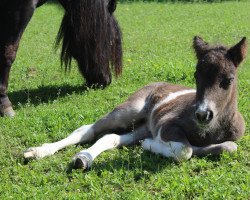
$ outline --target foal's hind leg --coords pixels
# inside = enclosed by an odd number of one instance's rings
[[[139,141],[152,136],[151,135],[145,124],[134,131],[123,135],[111,134],[106,135],[98,140],[94,145],[89,148],[77,153],[73,159],[74,164],[75,168],[80,168],[87,169],[91,166],[93,161],[98,155],[107,150],[123,146],[134,144],[139,142]]]
[[[148,92],[146,91],[141,93],[140,91],[134,95],[129,98],[128,101],[115,108],[113,111],[92,125],[87,125],[83,126],[75,131],[70,135],[66,138],[60,141],[53,143],[45,144],[39,147],[32,147],[25,151],[24,156],[26,158],[42,158],[46,156],[53,155],[57,151],[71,145],[88,142],[99,136],[99,135],[107,132],[111,132],[121,128],[129,128],[133,123],[144,118],[145,118],[145,110],[144,108],[145,104],[145,100]]]
[[[46,143],[41,146],[37,147],[32,147],[27,149],[24,153],[24,157],[30,159],[28,158],[33,158],[37,159],[52,155],[59,150],[71,145],[77,144],[82,142],[86,142],[90,141],[94,139],[94,132],[92,126],[94,125],[85,125],[74,131],[67,137],[57,142],[51,143]]]

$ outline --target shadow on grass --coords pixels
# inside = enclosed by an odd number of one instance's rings
[[[79,172],[88,173],[88,171],[95,171],[99,176],[104,171],[102,170],[108,171],[113,173],[115,171],[133,171],[134,173],[134,177],[135,181],[137,181],[148,176],[148,174],[152,174],[157,173],[165,169],[166,167],[167,166],[172,165],[176,165],[180,164],[172,159],[166,158],[162,156],[153,154],[150,152],[146,152],[146,151],[140,154],[139,157],[136,157],[133,151],[130,151],[128,156],[129,158],[130,159],[126,158],[120,154],[121,156],[116,157],[113,159],[110,158],[105,160],[104,162],[96,162],[94,161],[92,166],[89,170],[77,169],[74,168],[73,161],[68,164],[66,173],[68,174],[68,178],[71,179],[71,175],[74,170],[76,170]]]
[[[42,86],[36,89],[29,89],[31,90],[25,89],[21,90],[12,92],[9,92],[8,95],[15,109],[18,109],[19,105],[20,104],[24,104],[28,103],[33,105],[36,106],[43,103],[48,103],[62,97],[73,94],[73,93],[78,94],[80,94],[84,92],[89,90],[89,88],[85,85],[74,85],[76,86],[66,84],[65,85],[53,86]]]
[[[160,172],[163,170],[172,166],[177,167],[183,163],[172,160],[174,159],[163,157],[164,156],[154,154],[150,152],[144,151],[137,156],[136,156],[132,149],[130,149],[126,157],[122,154],[114,158],[109,158],[102,162],[94,161],[92,166],[89,170],[77,169],[74,168],[73,162],[68,163],[66,172],[69,179],[71,179],[73,171],[87,173],[90,171],[94,171],[98,176],[102,176],[102,172],[105,171],[111,172],[111,173],[123,171],[129,171],[133,172],[134,176],[133,176],[135,181],[138,181],[142,179],[147,179],[151,174],[155,174]],[[217,162],[221,160],[221,156],[208,155],[206,156],[200,157],[200,159],[204,158],[209,161],[213,162]],[[195,173],[199,173],[199,169],[194,169]],[[190,161],[185,161],[188,162]]]

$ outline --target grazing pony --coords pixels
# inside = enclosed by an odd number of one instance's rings
[[[66,138],[58,142],[45,144],[39,147],[30,148],[24,152],[24,158],[40,158],[54,154],[57,151],[67,146],[85,142],[89,142],[99,137],[105,133],[109,133],[98,140],[93,146],[78,153],[74,156],[73,161],[76,168],[82,168],[86,169],[90,167],[94,159],[103,151],[117,147],[136,143],[141,140],[143,149],[180,161],[190,159],[192,155],[198,155],[200,156],[210,154],[217,155],[225,151],[232,152],[237,150],[237,145],[233,142],[240,138],[244,133],[245,129],[244,121],[241,115],[237,110],[237,90],[236,92],[237,76],[236,71],[239,65],[247,54],[247,47],[246,38],[244,38],[237,44],[230,48],[223,46],[211,46],[199,37],[195,37],[193,44],[197,57],[198,61],[195,74],[196,84],[196,90],[184,86],[171,84],[162,82],[149,84],[130,96],[127,101],[118,106],[111,112],[95,123],[91,125],[85,125],[76,130]],[[130,132],[125,134],[121,134],[120,129],[124,129]]]
[[[111,75],[110,66],[112,66],[116,75],[120,75],[122,71],[122,57],[121,34],[118,24],[113,14],[116,8],[116,0],[58,0],[65,10],[65,13],[58,34],[56,42],[57,48],[62,42],[61,63],[65,65],[65,70],[70,68],[72,58],[76,59],[81,73],[86,80],[88,85],[94,85],[104,87],[111,83]],[[9,75],[12,64],[15,59],[21,37],[36,8],[44,4],[47,0],[1,0],[0,3],[0,87],[0,116],[14,116],[15,112],[9,99],[7,93]]]

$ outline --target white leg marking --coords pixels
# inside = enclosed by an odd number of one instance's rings
[[[77,154],[76,155],[73,159],[74,160],[78,157],[82,155],[90,155],[91,162],[100,154],[105,151],[111,149],[121,146],[128,145],[134,142],[134,138],[133,134],[129,133],[124,135],[110,134],[106,135],[101,138],[93,145],[89,148],[82,151]]]
[[[83,142],[92,141],[90,140],[94,139],[94,132],[92,128],[92,125],[85,125],[81,127],[73,132],[66,138],[54,143],[49,143],[41,145],[43,146],[37,147],[32,147],[28,149],[24,152],[24,157],[27,158],[35,158],[37,159],[52,155],[59,150],[71,145],[77,144]]]
[[[170,157],[173,158],[178,161],[187,160],[191,158],[192,154],[192,148],[191,148],[184,144],[179,142],[165,142],[154,139],[145,139],[142,144],[142,146],[144,150],[148,150],[157,154],[160,154],[166,157]]]

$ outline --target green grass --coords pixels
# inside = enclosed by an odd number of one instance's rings
[[[123,32],[124,60],[124,70],[122,78],[114,79],[109,88],[102,90],[82,90],[83,81],[74,64],[70,74],[65,75],[60,66],[59,57],[59,52],[55,53],[53,49],[54,40],[63,14],[62,10],[52,4],[45,5],[37,10],[23,37],[17,57],[11,73],[9,88],[9,94],[17,114],[14,119],[0,118],[0,199],[175,199],[248,199],[250,195],[250,112],[249,108],[250,90],[250,54],[239,70],[239,108],[245,118],[247,127],[245,136],[236,143],[240,146],[234,155],[223,154],[219,159],[206,158],[193,158],[186,162],[178,164],[162,157],[148,152],[143,152],[140,146],[118,149],[106,152],[96,159],[91,170],[87,172],[75,170],[70,171],[70,162],[73,155],[89,145],[73,146],[57,153],[53,156],[37,161],[32,161],[26,164],[21,153],[28,147],[65,138],[69,133],[83,124],[92,123],[124,100],[137,89],[148,83],[158,81],[166,81],[190,86],[194,86],[193,71],[196,62],[192,48],[192,39],[194,35],[200,35],[208,42],[219,42],[229,45],[233,45],[246,35],[250,41],[250,2],[230,2],[218,4],[171,4],[141,3],[119,4],[116,14]]]

